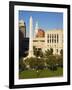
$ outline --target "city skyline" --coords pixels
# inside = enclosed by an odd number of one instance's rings
[[[29,37],[29,20],[31,15],[33,19],[33,36],[35,31],[36,22],[38,22],[38,27],[44,30],[44,31],[56,29],[60,29],[63,30],[63,13],[53,12],[47,12],[33,11],[19,11],[19,20],[23,20],[26,24],[26,36]]]

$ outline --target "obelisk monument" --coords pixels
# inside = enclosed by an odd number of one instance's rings
[[[28,57],[33,57],[34,56],[33,53],[33,33],[32,35],[33,31],[33,23],[32,16],[30,16],[29,25],[29,53]]]

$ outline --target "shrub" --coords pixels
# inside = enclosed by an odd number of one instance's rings
[[[57,65],[56,67],[57,62],[56,57],[54,55],[50,55],[46,60],[47,65],[49,69],[55,71],[53,70],[57,70]]]
[[[22,71],[27,69],[26,66],[26,65],[23,60],[23,59],[22,57],[19,61],[19,71]]]
[[[30,66],[30,69],[43,69],[44,67],[44,59],[39,58],[35,58],[31,57],[32,58],[29,58],[25,60],[26,64]]]

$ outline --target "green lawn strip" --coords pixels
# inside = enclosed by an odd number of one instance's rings
[[[27,70],[22,72],[21,72],[19,76],[19,78],[23,79],[24,78],[36,78],[36,73],[35,75],[36,71],[34,70]]]
[[[19,78],[21,79],[25,79],[29,78],[27,79],[32,78],[37,78],[50,77],[62,76],[63,74],[63,69],[62,68],[58,68],[56,71],[52,71],[48,69],[46,70],[47,69],[43,70],[38,70],[38,72],[35,70],[29,70],[23,71],[20,73],[19,74]]]
[[[51,77],[62,76],[63,74],[63,70],[60,68],[58,68],[57,71],[45,70],[44,70],[40,73],[39,77]]]

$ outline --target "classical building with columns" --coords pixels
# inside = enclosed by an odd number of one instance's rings
[[[63,50],[63,30],[47,30],[45,33],[45,37],[35,37],[33,40],[33,46],[35,46],[39,51],[41,49],[43,52],[48,49],[53,48],[53,54],[60,54],[60,51]]]

